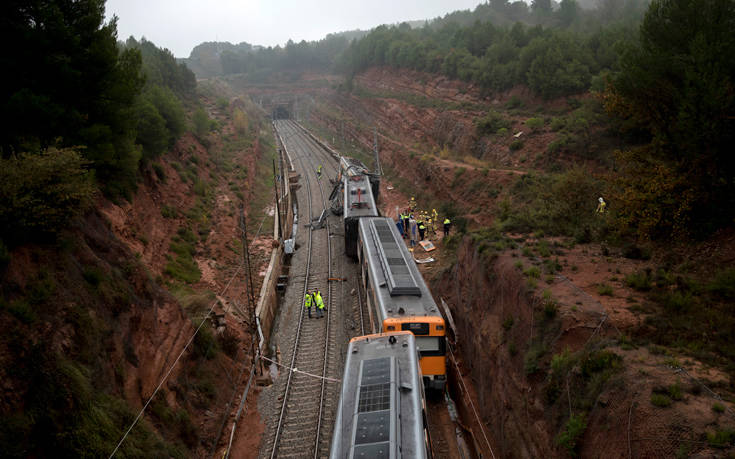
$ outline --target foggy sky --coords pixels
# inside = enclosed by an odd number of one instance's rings
[[[229,0],[107,0],[106,15],[108,20],[114,15],[118,16],[118,38],[124,40],[132,35],[137,39],[144,37],[159,46],[171,50],[176,57],[188,57],[193,47],[205,41],[247,42],[254,45],[272,46],[285,44],[288,39],[309,41],[321,39],[329,33],[358,29],[366,30],[381,24],[391,24],[403,21],[431,19],[455,10],[474,9],[482,0]]]

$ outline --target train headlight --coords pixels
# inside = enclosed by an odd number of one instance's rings
[[[436,330],[444,330],[444,326],[442,325],[437,325],[436,328]]]
[[[395,331],[395,326],[390,325],[388,326],[387,327],[387,331]]]

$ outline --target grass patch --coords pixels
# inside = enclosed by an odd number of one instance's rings
[[[191,284],[199,281],[201,277],[201,273],[196,262],[193,257],[195,253],[195,248],[190,239],[194,237],[190,230],[184,228],[183,232],[180,229],[180,234],[172,240],[170,247],[170,251],[174,253],[175,257],[171,258],[165,267],[164,272],[176,280]],[[185,238],[180,235],[184,234]]]
[[[607,284],[603,283],[598,285],[597,290],[598,294],[602,296],[613,296],[613,287]]]
[[[657,393],[653,392],[650,399],[653,405],[660,408],[663,408],[671,406],[672,402],[671,398],[667,394]]]
[[[721,449],[731,446],[735,443],[735,431],[729,429],[719,430],[719,429],[714,432],[707,432],[707,441],[710,446]]]

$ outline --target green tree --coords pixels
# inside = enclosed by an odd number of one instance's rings
[[[146,97],[155,107],[165,121],[168,134],[165,139],[170,148],[175,142],[181,135],[185,131],[186,125],[184,109],[182,103],[172,90],[167,87],[156,85],[146,91]]]
[[[194,132],[197,137],[201,140],[205,139],[209,133],[211,129],[211,121],[209,117],[204,109],[200,107],[194,112],[193,117]]]
[[[136,142],[142,146],[143,159],[147,161],[155,158],[165,151],[168,143],[167,140],[170,134],[166,126],[166,121],[161,115],[155,106],[149,100],[142,100],[138,107],[138,121]]]
[[[3,240],[15,243],[23,242],[54,234],[66,228],[70,220],[85,210],[90,203],[95,189],[93,175],[87,168],[88,164],[77,149],[66,149],[58,150],[53,148],[39,153],[23,153],[7,159],[0,159],[0,236]]]
[[[684,180],[676,180],[677,186],[671,188],[675,199],[682,203],[676,214],[661,216],[677,222],[651,226],[669,228],[687,227],[695,233],[704,234],[732,221],[735,211],[735,157],[731,154],[735,137],[735,48],[735,3],[730,0],[655,0],[650,5],[640,29],[640,43],[628,48],[621,61],[621,70],[606,98],[606,106],[610,111],[631,124],[649,132],[652,140],[649,148],[642,151],[651,156],[627,155],[628,160],[658,163]]]
[[[7,44],[0,58],[3,68],[10,69],[0,90],[0,110],[4,121],[0,126],[0,148],[4,158],[21,151],[30,151],[59,142],[62,146],[87,145],[83,154],[92,161],[99,180],[112,192],[128,190],[134,186],[138,152],[133,143],[135,122],[133,103],[142,86],[140,53],[135,50],[119,51],[117,43],[116,18],[104,24],[104,0],[30,0],[1,2],[0,11],[0,29],[3,42]]]

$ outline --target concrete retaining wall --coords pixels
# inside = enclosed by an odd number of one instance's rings
[[[294,204],[292,184],[292,178],[294,170],[290,155],[274,128],[274,134],[281,151],[280,158],[281,165],[280,169],[284,176],[280,180],[287,180],[287,186],[283,187],[285,194],[279,199],[280,212],[274,212],[274,239],[279,241],[278,247],[273,250],[267,271],[260,292],[256,313],[260,338],[259,347],[261,351],[267,346],[278,309],[278,295],[277,288],[278,278],[283,269],[285,257],[283,240],[291,237],[294,215]],[[282,241],[278,239],[279,224],[283,229],[283,236]],[[278,221],[283,216],[283,222]]]

